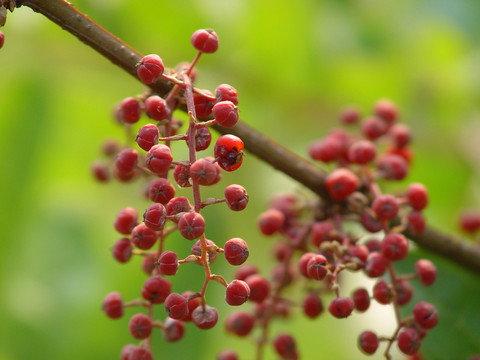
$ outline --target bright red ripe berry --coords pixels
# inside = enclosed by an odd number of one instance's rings
[[[415,319],[422,327],[426,329],[430,329],[434,327],[438,324],[438,313],[435,307],[431,304],[427,302],[421,301],[414,306],[413,312]]]
[[[239,359],[237,354],[233,351],[227,349],[222,351],[217,355],[216,360],[237,360]]]
[[[239,138],[233,135],[223,135],[218,138],[215,145],[214,152],[215,158],[222,169],[229,171],[233,171],[239,168],[243,160],[243,151],[244,145],[243,141]]]
[[[374,107],[374,113],[378,116],[382,118],[388,125],[390,125],[397,120],[398,115],[398,111],[396,106],[394,103],[387,99],[382,99],[378,100]]]
[[[405,159],[398,155],[392,154],[386,154],[379,158],[376,165],[386,179],[395,180],[401,180],[407,176],[408,172],[408,165]]]
[[[284,214],[280,211],[275,209],[270,209],[260,214],[257,220],[261,231],[263,234],[268,236],[273,234],[278,231],[282,228],[285,222],[285,218]]]
[[[145,112],[149,118],[159,121],[161,120],[165,120],[169,118],[171,114],[171,112],[165,100],[159,96],[155,95],[146,98],[144,106]]]
[[[146,84],[151,84],[155,83],[162,74],[164,70],[164,65],[162,59],[158,55],[152,54],[144,57],[141,60],[137,65],[137,74],[141,81]]]
[[[143,216],[145,225],[150,229],[155,231],[159,231],[163,229],[165,224],[166,220],[167,213],[165,208],[162,204],[158,203],[154,203],[147,208]]]
[[[117,292],[112,292],[107,294],[103,301],[102,309],[108,317],[114,319],[121,318],[124,312],[123,301],[121,294]]]
[[[462,214],[460,218],[460,228],[466,232],[473,234],[477,232],[480,228],[480,213],[479,213],[475,211],[467,211]]]
[[[370,140],[374,140],[385,134],[388,130],[388,127],[386,123],[381,119],[377,117],[372,117],[368,118],[361,124],[362,132],[366,138]]]
[[[205,221],[203,217],[200,213],[194,212],[188,212],[183,215],[180,219],[178,223],[178,228],[182,236],[188,240],[192,240],[202,235],[205,231]]]
[[[401,260],[405,258],[408,252],[408,241],[402,234],[396,233],[388,233],[380,244],[382,254],[387,260],[392,261],[396,261]]]
[[[206,186],[214,184],[218,175],[219,170],[216,165],[206,159],[198,159],[191,165],[189,170],[192,180],[200,185]]]
[[[249,252],[247,244],[243,239],[239,238],[232,238],[225,243],[224,248],[224,255],[227,261],[232,265],[240,265],[244,263],[247,259],[249,255]]]
[[[233,127],[237,123],[239,118],[238,109],[234,103],[230,101],[222,101],[215,104],[212,109],[213,115],[217,123],[221,126],[227,128]]]
[[[181,196],[183,197],[175,197],[173,198],[167,203],[166,208],[167,215],[172,217],[171,220],[176,223],[178,223],[179,219],[174,215],[176,215],[193,210],[193,206],[189,202],[188,198]]]
[[[415,264],[415,270],[417,275],[420,280],[424,285],[428,286],[434,283],[436,279],[437,275],[437,270],[435,266],[431,261],[424,259],[419,259]]]
[[[191,254],[194,255],[201,257],[202,255],[202,249],[201,240],[199,240],[192,246],[191,250]],[[208,263],[210,264],[214,263],[217,257],[217,252],[215,249],[211,249],[207,251],[208,259]],[[206,239],[206,243],[207,247],[216,247],[216,245],[213,241]],[[200,262],[196,262],[200,264],[202,263]]]
[[[209,329],[215,326],[218,320],[218,313],[216,309],[207,305],[206,305],[204,309],[202,305],[195,308],[192,313],[192,321],[198,328],[203,329]]]
[[[249,201],[249,197],[244,187],[237,184],[233,184],[226,187],[224,192],[226,203],[229,208],[234,211],[240,211],[245,209]]]
[[[343,201],[357,189],[359,182],[358,178],[355,174],[348,170],[343,168],[340,168],[335,170],[327,176],[325,183],[328,192],[332,199],[338,201]]]
[[[258,270],[256,266],[255,265],[247,264],[248,265],[244,265],[237,269],[236,273],[235,274],[235,278],[239,280],[244,280],[251,275],[254,275],[258,273]]]
[[[128,358],[128,360],[153,360],[153,356],[150,350],[146,348],[140,347],[134,347],[131,352]]]
[[[384,220],[393,219],[397,214],[399,210],[399,206],[397,201],[395,197],[391,195],[378,195],[374,200],[372,204],[372,209],[380,220]]]
[[[375,285],[373,289],[373,296],[379,303],[384,304],[389,304],[392,300],[394,295],[392,290],[387,283],[383,280],[382,280],[375,284]]]
[[[338,159],[342,153],[342,142],[338,138],[332,137],[327,137],[319,141],[317,141],[310,145],[309,150],[309,155],[312,159],[328,163]]]
[[[154,173],[160,176],[164,177],[167,173],[170,167],[171,163],[173,159],[170,148],[168,146],[161,144],[157,144],[150,148],[151,149],[147,152],[145,160],[147,168]]]
[[[132,230],[131,239],[132,244],[138,248],[144,250],[148,250],[154,245],[157,240],[157,233],[146,226],[145,223],[141,223]]]
[[[324,309],[323,304],[320,297],[316,293],[310,292],[305,298],[302,305],[304,313],[309,317],[311,318],[315,318],[319,316],[323,311]]]
[[[148,195],[150,199],[154,202],[160,203],[164,205],[168,203],[175,195],[175,189],[171,183],[167,179],[163,178],[158,178],[151,182],[148,189]]]
[[[112,248],[112,254],[115,259],[119,262],[121,263],[125,263],[129,261],[132,255],[132,245],[129,239],[127,238],[120,238],[114,245]]]
[[[154,145],[158,144],[159,134],[158,127],[153,124],[147,124],[140,128],[135,140],[139,146],[141,148],[146,151],[149,151]]]
[[[407,219],[407,227],[409,231],[410,231],[414,234],[420,234],[424,231],[426,224],[426,222],[424,216],[418,211],[413,211],[408,214]]]
[[[219,42],[217,34],[211,29],[201,29],[194,32],[191,38],[191,42],[194,48],[200,52],[209,53],[213,53],[217,51]]]
[[[119,233],[128,235],[137,224],[138,216],[137,210],[131,207],[126,207],[119,212],[114,222],[114,227]]]
[[[338,318],[345,318],[349,316],[352,312],[354,308],[354,304],[353,300],[349,297],[340,297],[332,300],[328,308],[329,312],[334,316]]]
[[[250,293],[249,300],[259,303],[263,301],[268,295],[270,291],[270,285],[267,279],[259,275],[254,275],[248,276],[245,280],[250,289]]]
[[[421,343],[421,340],[417,331],[411,328],[404,328],[399,334],[397,339],[397,343],[399,348],[404,354],[411,355],[416,353],[420,347]]]
[[[406,125],[402,124],[395,124],[390,128],[389,133],[394,143],[394,145],[397,149],[401,149],[408,145],[410,143],[411,137],[411,132],[410,130]]]
[[[369,255],[365,264],[365,273],[370,277],[378,277],[382,276],[385,272],[387,268],[388,264],[388,261],[380,254],[376,252],[374,252]]]
[[[190,176],[189,167],[181,165],[176,165],[173,174],[175,180],[180,187],[191,187],[192,185],[190,182]]]
[[[176,320],[169,317],[168,316],[164,323],[164,327],[162,330],[162,334],[164,339],[168,342],[175,342],[179,340],[183,337],[185,330],[185,326],[183,322],[183,321]]]
[[[255,324],[255,317],[251,314],[247,312],[241,311],[234,311],[228,315],[225,321],[225,326],[227,331],[232,333],[238,336],[245,336],[249,334],[252,330]]]
[[[215,93],[216,101],[217,103],[223,101],[231,101],[233,104],[238,105],[238,95],[237,90],[233,87],[227,84],[221,84],[216,88]]]
[[[352,297],[354,304],[356,310],[361,312],[365,311],[369,308],[370,304],[370,297],[367,290],[363,288],[359,288],[353,292]]]
[[[202,95],[196,93],[193,95],[195,108],[196,116],[201,119],[209,117],[212,111],[214,104],[213,98],[214,98],[213,94],[209,91],[207,90],[203,90],[201,91],[209,96],[210,97],[206,97]]]
[[[234,280],[228,284],[226,291],[225,299],[228,304],[232,306],[238,306],[244,304],[247,300],[250,294],[250,289],[248,285],[245,281],[239,280]]]
[[[211,142],[211,135],[210,131],[207,127],[204,127],[197,129],[195,135],[195,149],[198,153],[198,151],[202,151],[208,148]]]
[[[164,251],[160,256],[158,260],[158,264],[160,271],[163,275],[174,275],[177,273],[179,265],[178,261],[178,257],[176,253],[172,251]]]
[[[169,317],[174,319],[179,320],[185,317],[188,313],[188,302],[186,298],[180,294],[176,293],[171,293],[166,297],[164,304],[165,309]]]
[[[171,285],[170,281],[159,275],[150,277],[146,280],[142,288],[141,292],[143,297],[147,300],[155,304],[163,303],[167,297],[170,293],[171,289]]]
[[[417,183],[413,183],[409,185],[406,194],[406,196],[410,205],[411,205],[413,209],[420,211],[426,207],[428,203],[428,194],[427,190],[423,184]]]
[[[323,280],[327,274],[327,270],[325,266],[327,264],[327,260],[326,259],[323,255],[318,254],[311,257],[307,264],[307,273],[309,277],[318,280]]]
[[[379,345],[379,340],[376,334],[370,331],[366,331],[362,333],[361,333],[358,339],[358,345],[361,350],[365,353],[370,355],[375,353]]]
[[[371,141],[361,140],[356,142],[351,145],[348,151],[348,158],[352,163],[361,164],[366,164],[374,160],[376,153],[376,147]]]
[[[295,339],[291,336],[287,334],[280,334],[274,339],[273,344],[275,349],[279,356],[283,359],[298,359],[298,354],[296,348],[296,344]]]
[[[128,97],[121,102],[119,109],[119,115],[123,122],[131,124],[136,123],[140,119],[141,113],[141,108],[140,103],[136,99],[132,97]]]
[[[152,320],[146,315],[141,313],[139,313],[132,316],[129,322],[129,328],[130,332],[134,338],[139,339],[144,339],[150,336],[153,326]],[[133,357],[131,353],[130,358]]]

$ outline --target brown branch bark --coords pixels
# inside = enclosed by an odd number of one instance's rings
[[[136,78],[136,63],[141,59],[142,55],[77,10],[70,4],[63,0],[17,0],[17,7],[24,5],[44,15],[70,33]],[[254,129],[243,122],[239,121],[235,127],[227,129],[218,126],[214,128],[221,133],[229,133],[240,137],[244,141],[246,149],[274,167],[302,184],[324,199],[328,197],[324,184],[326,174],[317,168],[310,162],[298,156]],[[467,269],[480,274],[480,248],[473,245],[461,239],[427,227],[421,235],[407,234],[408,237],[424,248],[448,259]],[[165,79],[161,79],[156,83],[150,86],[153,91],[163,96],[170,91],[172,86]]]

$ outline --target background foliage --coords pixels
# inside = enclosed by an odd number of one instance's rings
[[[335,124],[337,115],[342,106],[355,103],[367,116],[375,100],[384,96],[398,102],[403,120],[414,130],[416,155],[413,170],[405,182],[418,181],[427,185],[432,200],[426,214],[430,224],[451,232],[457,231],[456,218],[462,207],[480,207],[479,169],[480,27],[480,3],[475,0],[429,0],[421,1],[341,0],[263,1],[185,0],[179,1],[77,0],[75,6],[142,53],[159,53],[168,67],[194,56],[189,40],[193,30],[210,26],[219,34],[221,45],[217,54],[201,58],[197,86],[213,90],[219,83],[230,83],[239,90],[242,119],[303,156],[308,145]],[[116,359],[122,345],[132,341],[127,329],[128,316],[116,322],[106,318],[99,309],[105,293],[119,289],[127,299],[137,297],[145,278],[136,259],[124,266],[115,263],[108,251],[118,236],[111,226],[117,211],[126,206],[147,207],[140,195],[144,185],[98,184],[91,179],[88,165],[99,156],[99,146],[105,137],[122,138],[122,130],[111,121],[110,110],[117,101],[142,91],[142,85],[106,61],[56,25],[23,7],[10,14],[5,28],[6,42],[0,53],[0,151],[3,160],[0,181],[0,229],[0,359]],[[427,359],[463,359],[480,352],[479,279],[442,260],[439,280],[432,288],[419,290],[416,295],[439,306],[440,326],[431,332],[423,347]],[[249,155],[238,173],[225,175],[221,185],[237,182],[246,187],[252,199],[247,210],[231,217],[221,206],[206,211],[209,237],[220,244],[235,235],[246,239],[251,249],[250,261],[268,271],[271,240],[260,236],[253,223],[273,192],[300,189],[293,182]],[[274,333],[285,330],[296,332],[304,358],[363,359],[355,347],[356,337],[362,329],[377,329],[379,321],[387,329],[393,328],[390,310],[379,306],[373,315],[355,315],[345,321],[334,320],[327,314],[312,322],[302,317],[275,325]],[[242,352],[242,359],[252,358],[253,347],[224,334],[220,323],[213,331],[201,332],[189,326],[183,343],[165,345],[158,332],[153,340],[158,358],[184,358],[195,351],[194,359],[210,359],[225,343]],[[194,280],[200,286],[204,274],[192,264],[181,271],[173,290],[182,291]],[[212,284],[207,294],[209,302],[221,308],[221,322],[225,316],[222,287]],[[166,246],[185,253],[191,245],[178,237],[170,240]],[[213,269],[231,279],[234,270],[219,259]],[[210,193],[220,196],[224,187],[220,185]],[[406,184],[388,186],[394,192]],[[354,286],[346,279],[346,289]]]

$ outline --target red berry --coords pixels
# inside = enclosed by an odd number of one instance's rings
[[[420,234],[424,231],[426,224],[424,216],[420,212],[416,211],[413,211],[408,214],[407,219],[407,224],[408,230],[414,234]]]
[[[227,84],[221,84],[216,88],[215,93],[216,101],[217,103],[223,101],[230,101],[236,105],[238,105],[238,95],[237,90],[233,87]]]
[[[232,265],[240,265],[244,263],[247,259],[249,255],[249,252],[247,244],[243,239],[239,238],[232,238],[225,243],[224,248],[224,255],[227,261]]]
[[[245,209],[249,201],[249,197],[244,187],[236,184],[233,184],[226,187],[224,192],[226,203],[229,208],[234,211],[240,211]]]
[[[136,346],[132,344],[128,344],[124,346],[121,351],[121,360],[129,360],[129,357],[131,353],[136,347]]]
[[[405,125],[403,124],[395,124],[390,128],[389,133],[392,138],[394,145],[397,149],[401,149],[408,145],[410,143],[411,137],[411,132],[409,128]]]
[[[384,304],[388,304],[392,301],[394,294],[392,290],[388,284],[383,280],[377,282],[374,287],[373,290],[373,296],[379,303]]]
[[[163,275],[174,275],[177,273],[179,265],[178,261],[178,257],[176,253],[172,251],[164,251],[160,256],[158,260],[158,264],[160,271]]]
[[[204,127],[197,129],[195,135],[195,149],[198,153],[198,151],[202,151],[208,148],[211,142],[211,135],[210,131],[207,127]]]
[[[401,279],[394,284],[394,288],[396,293],[396,301],[399,306],[402,306],[407,304],[411,299],[413,295],[413,289],[411,285],[407,280],[403,279]]]
[[[147,152],[145,160],[147,168],[154,173],[160,176],[165,177],[170,167],[171,163],[173,159],[170,148],[167,146],[162,144],[158,144],[151,147],[149,151]]]
[[[138,347],[134,347],[131,352],[128,358],[128,360],[153,360],[153,356],[150,350],[146,348]]]
[[[238,336],[245,336],[249,334],[252,330],[255,324],[255,317],[251,314],[247,312],[241,311],[234,311],[228,315],[225,321],[225,326],[227,331],[234,334]]]
[[[112,248],[112,254],[115,259],[119,262],[121,263],[125,263],[129,261],[132,255],[132,245],[129,239],[127,238],[120,238],[114,245]]]
[[[154,203],[147,208],[143,216],[145,225],[150,229],[156,231],[163,230],[166,220],[167,213],[165,208],[162,204],[158,203]]]
[[[133,174],[136,169],[138,160],[138,152],[133,149],[128,148],[121,151],[117,156],[114,163],[115,168],[120,176],[124,175],[127,176]]]
[[[362,140],[356,142],[351,145],[348,151],[348,156],[349,160],[353,163],[360,164],[366,164],[374,160],[376,153],[376,148],[374,144],[369,141]]]
[[[190,176],[189,167],[181,165],[176,165],[173,174],[175,180],[180,187],[191,187],[192,185],[190,182]]]
[[[217,356],[216,360],[239,360],[238,356],[234,351],[230,350],[227,349],[220,352]]]
[[[153,251],[144,255],[141,265],[142,270],[148,275],[151,275],[156,266],[155,261],[156,263],[155,259],[158,258],[158,253],[157,251]]]
[[[117,292],[111,292],[104,297],[102,308],[107,316],[113,319],[121,318],[124,312],[123,301],[121,294]]]
[[[188,198],[181,196],[183,197],[176,197],[171,199],[166,206],[166,211],[167,215],[172,217],[171,220],[176,223],[178,223],[179,219],[174,215],[176,215],[193,210],[193,208],[188,199]]]
[[[427,302],[421,301],[414,306],[413,312],[415,319],[422,327],[426,329],[430,329],[434,327],[438,324],[438,313],[435,307],[431,304]]]
[[[404,328],[399,334],[397,339],[397,343],[399,348],[404,354],[411,355],[416,353],[420,347],[421,343],[421,340],[417,331],[411,328]]]
[[[255,275],[248,276],[245,280],[250,289],[250,293],[249,300],[259,303],[263,301],[269,295],[270,289],[270,285],[268,281],[264,277],[255,274]]]
[[[327,264],[327,260],[326,259],[323,255],[318,254],[311,257],[307,264],[307,273],[309,277],[318,280],[323,280],[327,274],[327,270],[325,266]]]
[[[357,109],[352,107],[349,107],[342,110],[339,117],[340,117],[340,122],[344,124],[352,124],[357,123],[360,117],[360,113]]]
[[[199,240],[192,246],[191,250],[191,254],[194,255],[201,257],[202,255],[202,248],[201,241]],[[207,251],[208,257],[208,263],[211,264],[216,261],[217,255],[217,251],[214,249],[212,249]],[[216,245],[213,241],[206,239],[206,243],[207,247],[216,247]]]
[[[188,240],[192,240],[202,235],[205,231],[205,221],[203,217],[200,213],[194,212],[188,212],[183,215],[180,219],[178,223],[178,228],[182,236]]]
[[[130,234],[133,229],[137,224],[138,216],[137,210],[131,207],[126,207],[119,212],[114,222],[114,226],[117,231],[122,234],[126,234],[126,235]]]
[[[279,356],[283,359],[298,359],[298,356],[296,348],[296,343],[293,337],[287,334],[280,334],[274,339],[273,344],[275,349]]]
[[[408,241],[402,234],[396,233],[388,233],[380,244],[382,254],[387,260],[392,261],[397,261],[401,260],[405,258],[408,252]]]
[[[370,331],[366,331],[361,334],[360,335],[358,339],[358,345],[361,350],[365,353],[370,355],[375,353],[379,345],[379,340],[376,334]]]
[[[336,138],[332,137],[328,137],[322,140],[317,141],[310,145],[309,150],[309,154],[312,159],[328,163],[332,161],[336,160],[341,156],[342,152],[342,143]]]
[[[407,176],[408,172],[408,165],[405,159],[397,155],[393,154],[387,154],[379,158],[376,165],[386,179],[395,180],[401,180]]]
[[[153,55],[148,55],[142,58],[140,62],[137,65],[137,74],[141,81],[146,84],[151,84],[155,83],[162,74],[164,70],[164,65],[162,59],[158,55],[152,54]]]
[[[380,220],[386,220],[393,219],[397,214],[399,210],[399,206],[397,201],[395,197],[391,195],[378,195],[374,200],[372,204],[372,209]]]
[[[477,232],[480,228],[480,213],[475,211],[467,211],[462,214],[460,218],[460,228],[466,232],[473,234]]]
[[[305,298],[302,305],[304,313],[309,317],[311,318],[315,318],[319,316],[323,311],[324,309],[323,304],[320,297],[316,293],[310,292]]]
[[[169,317],[174,319],[179,320],[185,317],[188,313],[188,303],[187,299],[183,296],[177,293],[171,293],[166,297],[164,304],[165,309]]]
[[[198,159],[191,165],[189,170],[192,180],[200,185],[206,186],[215,184],[218,175],[219,169],[211,162],[206,159]]]
[[[325,183],[328,192],[332,199],[338,201],[343,201],[357,189],[359,182],[358,178],[355,174],[348,170],[343,168],[338,168],[340,169],[335,170],[326,177]]]
[[[374,113],[378,116],[382,118],[388,125],[390,125],[397,120],[398,115],[398,111],[396,106],[394,103],[387,99],[382,99],[378,100],[374,107]]]
[[[332,300],[328,308],[329,312],[335,317],[340,318],[345,318],[349,316],[352,312],[354,308],[354,304],[353,300],[349,297],[340,297]]]
[[[95,179],[101,182],[106,182],[111,179],[110,178],[110,174],[109,169],[107,164],[101,161],[96,161],[92,164],[91,169],[93,175],[94,175]]]
[[[370,297],[367,290],[363,288],[359,288],[353,292],[352,296],[354,303],[355,308],[356,310],[361,312],[365,311],[369,308],[370,304]]]
[[[1,30],[0,33],[0,50],[3,46],[5,41],[5,36],[3,32]]]
[[[376,239],[371,239],[366,242],[365,245],[368,249],[370,253],[375,252],[381,252],[380,241]]]
[[[129,322],[129,328],[130,332],[134,338],[139,339],[144,339],[150,336],[153,328],[153,324],[151,319],[147,315],[139,313],[132,316]],[[132,357],[133,350],[130,357]]]
[[[285,222],[285,218],[284,214],[280,211],[275,209],[270,209],[260,214],[257,220],[261,231],[263,234],[268,236],[273,234],[278,231],[282,228]]]
[[[305,277],[309,278],[307,264],[308,266],[309,261],[317,254],[313,253],[304,253],[299,260],[298,265],[299,270],[301,274]]]
[[[140,119],[141,113],[141,108],[140,103],[136,99],[132,97],[128,97],[121,102],[119,109],[119,115],[123,122],[131,124],[136,123]]]
[[[388,127],[386,123],[381,119],[377,117],[370,117],[363,122],[361,126],[362,128],[362,132],[366,138],[370,140],[374,140],[385,134],[388,131]]]
[[[428,194],[427,190],[423,184],[417,183],[413,183],[408,186],[406,196],[408,201],[412,208],[419,211],[424,209],[427,205],[428,201]]]
[[[194,32],[191,38],[191,42],[194,48],[200,52],[209,53],[213,53],[217,51],[218,47],[218,42],[219,42],[217,34],[211,29],[201,29]]]
[[[428,286],[434,283],[436,279],[437,275],[437,270],[435,266],[431,261],[425,259],[421,259],[416,262],[415,266],[415,270],[417,275],[420,280],[424,285]]]
[[[367,259],[370,252],[368,248],[369,247],[367,247],[363,245],[353,245],[355,246],[350,246],[347,251],[348,255],[352,257],[356,258],[363,264],[358,264],[363,266]]]
[[[154,95],[147,98],[144,105],[145,112],[149,118],[153,119],[158,121],[163,120],[170,118],[171,112],[165,100],[159,96]]]
[[[238,306],[244,304],[247,300],[250,294],[250,289],[248,285],[245,281],[239,280],[234,280],[228,284],[226,291],[225,299],[228,304],[234,306]]]
[[[239,118],[238,109],[234,103],[230,101],[222,101],[215,104],[212,109],[213,115],[217,123],[221,126],[227,128],[233,127],[237,122]]]
[[[144,284],[141,291],[143,298],[155,304],[163,303],[167,297],[170,293],[171,289],[171,282],[159,275],[155,275],[147,279]]]
[[[150,199],[154,202],[160,203],[164,205],[168,203],[175,195],[175,189],[171,183],[167,179],[163,178],[158,178],[151,182],[148,189],[148,195]]]
[[[388,264],[388,261],[380,254],[376,252],[374,252],[369,255],[365,264],[365,273],[370,277],[378,277],[382,276],[385,272],[387,268]]]
[[[244,265],[237,269],[236,273],[235,274],[235,278],[239,280],[244,280],[251,275],[254,275],[258,273],[258,270],[255,265],[247,264],[249,265]]]
[[[215,326],[218,320],[218,313],[216,309],[207,305],[206,304],[204,309],[202,305],[195,308],[192,313],[192,321],[198,328],[203,329],[209,329]]]
[[[329,221],[320,221],[322,222],[317,222],[312,226],[311,233],[311,239],[312,243],[315,247],[319,247],[322,242],[325,241],[329,241],[333,239],[329,235],[334,231],[334,227],[332,223]]]
[[[188,301],[188,308],[189,310],[187,316],[182,319],[182,321],[192,321],[191,315],[193,311],[194,310],[199,306],[201,305],[201,301],[200,297],[196,297],[190,298],[194,294],[190,291],[187,291],[182,294]]]
[[[159,134],[158,127],[153,124],[147,124],[140,128],[135,140],[139,146],[141,148],[146,151],[149,151],[154,145],[158,144]]]
[[[369,212],[365,211],[363,211],[361,215],[361,217],[360,221],[364,228],[368,231],[372,233],[380,232],[383,228],[382,222],[372,216]]]
[[[206,97],[202,95],[196,93],[193,95],[194,101],[196,116],[201,119],[209,117],[212,111],[212,109],[214,105],[213,99],[213,95],[210,91],[206,90],[202,90],[203,93],[208,95],[210,97]]]
[[[214,150],[215,159],[216,159],[221,168],[227,171],[233,171],[240,167],[243,160],[243,151],[244,145],[243,141],[239,138],[233,135],[222,135],[217,139]]]
[[[135,227],[132,231],[131,240],[132,244],[138,248],[144,250],[148,250],[154,245],[157,240],[157,233],[146,226],[145,223],[141,223]]]
[[[185,330],[185,326],[183,322],[183,321],[176,320],[169,317],[168,316],[164,323],[164,326],[162,330],[162,334],[164,339],[168,342],[175,342],[179,340],[183,337]]]

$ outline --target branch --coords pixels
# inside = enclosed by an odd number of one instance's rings
[[[24,5],[44,15],[70,33],[136,78],[136,64],[141,59],[142,55],[77,10],[70,4],[63,0],[16,0],[17,7]],[[244,141],[246,149],[274,167],[302,184],[324,199],[328,198],[324,183],[326,173],[318,169],[310,162],[298,156],[279,144],[268,138],[243,122],[239,121],[233,128],[226,129],[218,126],[214,128],[221,133],[228,133],[236,135]],[[427,227],[421,235],[415,235],[407,232],[406,235],[420,246],[444,257],[471,271],[480,274],[480,248],[456,237],[451,236]],[[150,86],[152,90],[162,96],[169,92],[172,85],[163,79],[159,79],[156,83]]]

